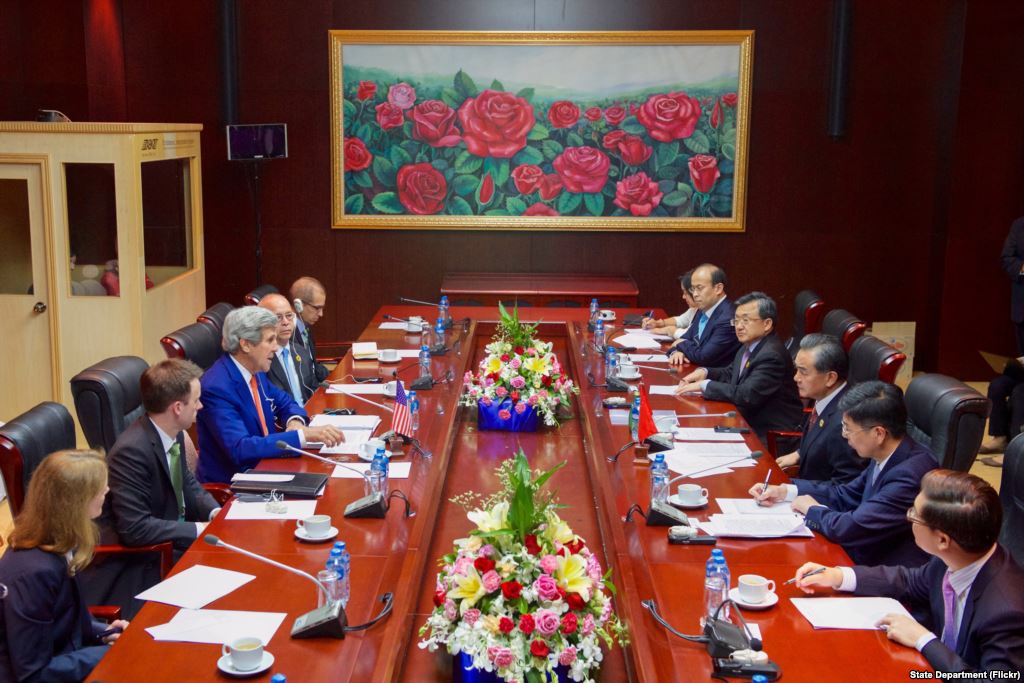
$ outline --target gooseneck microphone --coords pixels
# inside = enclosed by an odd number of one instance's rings
[[[401,439],[403,445],[412,445],[415,450],[419,452],[424,459],[430,459],[432,456],[432,452],[424,448],[421,442],[415,437],[391,430],[381,435],[381,440],[388,441],[396,437]]]
[[[360,474],[364,479],[368,481],[368,475],[360,469],[351,467],[342,463],[336,462],[328,458],[299,449],[294,447],[280,439],[276,444],[279,449],[289,451],[315,459],[332,466],[341,467]]]
[[[680,480],[734,464],[750,459],[759,460],[764,454],[762,450],[753,451],[747,456],[734,460],[690,473],[682,474],[671,479],[666,483],[670,488],[672,484]]]
[[[719,417],[727,417],[729,418],[738,416],[736,411],[728,411],[721,413],[713,413],[691,414],[676,414],[677,419],[692,418]]]
[[[436,302],[430,302],[417,300],[403,297],[399,297],[399,300],[406,303],[411,303],[430,306],[433,307],[438,307],[440,303]]]

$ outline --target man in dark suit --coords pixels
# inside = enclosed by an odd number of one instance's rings
[[[1001,260],[1003,268],[1011,280],[1011,320],[1015,326],[1019,354],[1024,355],[1024,217],[1020,217],[1012,223],[1001,253]]]
[[[899,387],[879,381],[868,381],[848,389],[838,406],[842,414],[842,433],[857,453],[872,462],[857,478],[845,484],[797,479],[791,484],[769,485],[755,484],[749,491],[759,502],[766,505],[791,500],[793,510],[804,515],[807,527],[840,544],[856,563],[918,566],[927,561],[928,555],[915,544],[912,529],[904,514],[919,491],[922,477],[936,467],[936,460],[930,451],[905,435],[907,417],[902,392]]]
[[[822,587],[863,595],[891,597],[907,604],[915,618],[892,613],[879,620],[889,639],[920,651],[934,669],[946,672],[973,671],[1022,671],[1024,665],[1024,571],[996,541],[1003,521],[999,495],[984,480],[966,473],[935,469],[923,477],[921,491],[905,515],[912,525],[916,543],[932,557],[925,565],[911,569],[903,567],[833,567],[811,577],[806,574],[823,566],[807,562],[796,571],[797,586],[809,594]]]
[[[833,335],[813,334],[804,337],[794,361],[795,371],[794,379],[801,398],[814,401],[814,407],[804,424],[798,450],[777,458],[778,467],[784,468],[799,464],[798,478],[803,479],[829,481],[843,483],[856,478],[869,462],[857,454],[842,435],[841,413],[838,406],[847,389],[848,358],[840,342]]]
[[[733,304],[727,299],[725,289],[727,282],[725,271],[712,264],[702,264],[691,273],[691,295],[699,311],[695,319],[681,339],[670,350],[669,363],[676,367],[687,363],[707,367],[717,367],[727,365],[735,354],[739,344],[730,323],[734,315]]]
[[[289,393],[298,404],[304,405],[314,393],[318,383],[315,378],[315,370],[309,350],[295,342],[295,330],[296,318],[291,305],[285,297],[275,292],[264,296],[257,305],[274,313],[277,319],[276,338],[279,349],[275,355],[267,375],[271,382],[279,388]]]
[[[789,353],[774,333],[777,317],[777,309],[774,301],[763,292],[753,292],[736,300],[735,317],[727,324],[735,326],[734,336],[741,345],[730,364],[722,367],[702,367],[684,376],[676,390],[676,395],[700,393],[707,399],[728,402],[734,404],[759,437],[764,441],[768,430],[793,431],[799,426],[803,418],[802,407],[793,378],[793,366]]]
[[[290,457],[290,453],[278,448],[277,443],[282,441],[297,449],[309,441],[334,446],[342,441],[342,433],[332,426],[308,427],[306,413],[289,394],[273,385],[265,374],[278,350],[276,339],[277,317],[272,313],[255,305],[234,309],[225,317],[222,345],[226,352],[204,374],[201,380],[204,408],[198,416],[199,451],[197,476],[200,481],[228,483],[235,473],[254,466],[263,458]]]
[[[326,291],[323,285],[315,278],[305,276],[295,280],[290,289],[291,303],[297,315],[295,339],[296,344],[304,347],[308,352],[314,363],[316,383],[322,382],[329,375],[329,369],[323,364],[316,361],[317,355],[317,350],[312,328],[322,318],[326,302]]]

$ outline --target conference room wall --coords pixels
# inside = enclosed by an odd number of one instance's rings
[[[319,331],[320,338],[349,339],[378,305],[399,295],[434,298],[446,270],[627,272],[637,280],[643,301],[675,309],[679,303],[675,274],[701,260],[713,260],[729,270],[734,294],[760,287],[780,299],[783,329],[790,328],[793,293],[806,286],[816,286],[830,304],[845,306],[868,320],[918,320],[917,366],[970,378],[985,376],[966,352],[952,316],[968,307],[986,324],[975,330],[979,347],[1012,350],[1005,279],[995,269],[995,254],[1010,220],[1020,209],[1019,111],[1024,110],[1024,96],[1019,92],[1020,56],[1012,54],[1020,10],[1014,4],[944,0],[931,3],[854,3],[848,135],[836,142],[825,135],[832,3],[814,0],[780,3],[758,0],[682,3],[675,0],[482,0],[359,2],[316,0],[296,5],[250,0],[239,3],[239,109],[241,122],[287,121],[291,157],[263,167],[264,279],[283,287],[299,272],[316,273],[334,297]],[[329,84],[326,32],[331,28],[549,30],[752,29],[756,30],[747,233],[734,235],[680,234],[385,232],[330,230]],[[121,6],[128,119],[203,122],[204,186],[209,301],[234,300],[254,285],[253,224],[243,167],[225,161],[220,95],[218,13],[215,3],[186,0],[174,4],[125,3]],[[89,116],[73,77],[65,88],[72,118]],[[55,20],[71,25],[84,19],[73,14]],[[968,272],[978,287],[957,285]],[[28,97],[21,111],[40,103]]]

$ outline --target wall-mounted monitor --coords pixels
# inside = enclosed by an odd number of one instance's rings
[[[287,158],[288,154],[287,141],[287,126],[283,123],[265,124],[227,125],[227,132],[228,160],[255,160],[264,159]]]

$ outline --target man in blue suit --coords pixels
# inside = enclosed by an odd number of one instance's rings
[[[832,335],[810,334],[803,338],[794,362],[795,370],[794,379],[801,398],[815,401],[813,411],[809,414],[802,429],[802,436],[797,450],[777,458],[776,462],[781,469],[799,464],[797,478],[840,483],[851,481],[863,471],[868,461],[858,455],[843,436],[839,404],[847,390],[848,358],[840,342]]]
[[[230,482],[232,475],[258,464],[262,458],[289,457],[289,452],[278,449],[277,442],[283,441],[296,448],[303,447],[306,442],[322,442],[331,447],[342,441],[341,432],[332,426],[307,427],[308,415],[294,400],[290,394],[273,385],[266,375],[279,348],[276,339],[277,317],[269,311],[254,305],[233,310],[225,319],[222,342],[225,352],[204,374],[201,381],[204,408],[198,414],[199,456],[197,476],[201,482]]]
[[[905,516],[912,526],[917,545],[932,557],[926,565],[917,568],[864,566],[827,568],[808,562],[796,571],[797,586],[809,594],[822,587],[868,596],[887,596],[907,604],[914,617],[889,613],[878,622],[891,640],[920,651],[934,669],[946,672],[975,671],[1022,671],[1024,665],[1024,571],[997,542],[1003,517],[999,497],[992,487],[977,476],[949,470],[933,470],[922,479],[922,490]],[[811,577],[807,574],[819,568],[825,570]]]
[[[691,276],[691,295],[699,311],[695,319],[681,339],[670,350],[669,363],[676,367],[687,363],[704,367],[722,367],[730,364],[740,345],[731,324],[735,312],[732,303],[727,299],[725,289],[727,282],[725,271],[712,264],[703,264],[694,270]]]
[[[792,484],[770,485],[755,484],[749,491],[762,505],[791,500],[793,510],[805,515],[805,522],[808,528],[841,545],[854,561],[860,564],[883,564],[916,567],[928,561],[928,554],[915,544],[911,525],[904,514],[919,493],[922,477],[937,466],[932,453],[905,434],[907,417],[902,392],[897,386],[878,381],[869,381],[850,388],[840,402],[839,409],[843,412],[842,433],[857,453],[872,462],[857,478],[845,484],[797,479]]]

